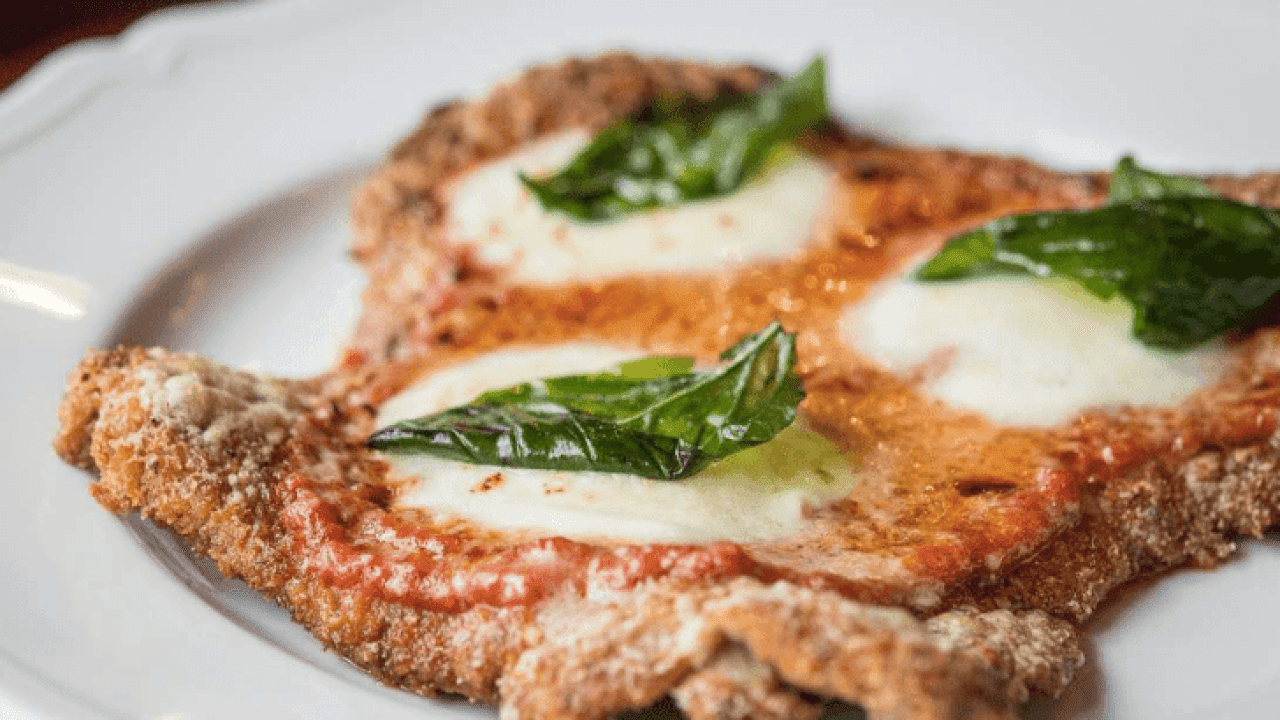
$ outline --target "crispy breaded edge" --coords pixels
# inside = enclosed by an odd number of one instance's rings
[[[320,395],[320,385],[269,380],[189,355],[124,349],[90,353],[69,378],[55,448],[64,459],[99,473],[91,494],[114,513],[134,512],[183,536],[195,550],[216,560],[222,572],[242,580],[285,607],[324,644],[389,685],[426,695],[448,692],[498,704],[503,718],[603,718],[671,696],[694,718],[806,716],[817,712],[822,697],[860,704],[872,718],[1012,718],[1029,689],[1057,692],[1083,659],[1071,625],[1040,612],[951,613],[923,622],[901,609],[873,606],[784,583],[769,585],[745,578],[703,584],[660,580],[626,591],[586,597],[567,591],[531,607],[477,607],[453,615],[389,603],[324,583],[292,551],[298,540],[280,519],[285,482],[292,473],[358,486],[362,481],[358,446],[318,432],[331,405]],[[296,463],[299,456],[315,459],[309,466]]]
[[[1280,525],[1280,432],[1261,442],[1238,447],[1211,447],[1186,460],[1157,457],[1146,460],[1119,479],[1089,486],[1082,500],[1081,520],[1046,544],[1035,556],[994,578],[979,577],[944,596],[939,608],[962,607],[1021,609],[1035,608],[1083,624],[1114,589],[1136,578],[1148,577],[1182,566],[1216,568],[1236,552],[1239,537],[1259,537]],[[1254,346],[1280,358],[1280,332],[1269,330]]]

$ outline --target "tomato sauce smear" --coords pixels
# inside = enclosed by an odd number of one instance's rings
[[[408,358],[382,362],[349,353],[344,371],[363,379],[335,400],[349,419],[331,433],[357,439],[344,449],[367,466],[356,480],[322,480],[299,461],[285,488],[282,520],[306,566],[328,582],[378,598],[449,613],[480,606],[530,606],[560,591],[591,593],[624,590],[658,577],[695,582],[742,576],[829,588],[856,600],[903,604],[925,612],[947,587],[981,576],[997,576],[1031,555],[1080,518],[1082,499],[1095,488],[1151,462],[1178,462],[1206,449],[1235,447],[1260,441],[1274,433],[1280,398],[1280,334],[1266,329],[1236,341],[1233,366],[1224,368],[1222,380],[1174,408],[1087,412],[1055,428],[1008,427],[930,398],[917,379],[892,375],[856,353],[840,330],[840,314],[872,287],[965,226],[1036,203],[1025,197],[960,218],[943,227],[926,207],[898,207],[895,194],[868,186],[858,196],[867,223],[854,242],[836,235],[789,259],[754,263],[708,275],[642,276],[547,286],[511,286],[479,298],[459,291],[402,339]],[[427,373],[506,347],[591,341],[658,354],[688,354],[711,364],[724,348],[775,320],[797,335],[797,368],[808,394],[800,409],[814,429],[861,457],[861,483],[847,498],[807,511],[804,530],[791,537],[749,543],[651,544],[506,533],[361,496],[354,488],[383,484],[386,467],[357,440],[371,432],[375,407]]]

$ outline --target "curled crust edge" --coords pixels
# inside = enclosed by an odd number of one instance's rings
[[[327,408],[321,383],[290,383],[234,370],[191,355],[153,350],[92,351],[70,377],[55,448],[65,459],[100,475],[91,492],[107,508],[119,514],[135,512],[182,535],[197,551],[286,608],[322,642],[387,684],[429,696],[445,691],[497,703],[503,718],[603,718],[671,696],[694,719],[816,713],[818,698],[837,698],[861,705],[872,718],[1012,718],[1029,689],[1056,694],[1083,660],[1075,628],[1038,610],[977,613],[963,608],[923,622],[902,609],[874,606],[784,583],[765,585],[750,579],[695,583],[660,580],[627,591],[584,597],[566,591],[530,608],[477,607],[457,614],[431,612],[377,600],[323,582],[290,552],[295,540],[279,519],[282,483],[290,472],[332,473],[355,465],[336,442],[310,467],[292,467],[285,460],[290,443],[314,442],[315,433],[306,431]]]

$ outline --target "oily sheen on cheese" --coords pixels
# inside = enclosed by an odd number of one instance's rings
[[[737,454],[684,481],[662,482],[622,474],[514,469],[472,465],[423,456],[386,454],[395,476],[410,479],[396,504],[462,516],[493,528],[540,531],[571,538],[607,537],[642,542],[706,542],[718,540],[753,541],[785,536],[802,527],[806,510],[847,495],[859,482],[857,458],[799,421],[768,443]],[[639,354],[599,345],[571,343],[549,347],[500,350],[431,375],[386,403],[377,418],[380,426],[465,402],[486,390],[543,377],[601,370]]]
[[[904,375],[919,374],[928,393],[957,407],[979,411],[998,423],[1050,427],[1089,407],[1160,406],[1174,405],[1217,378],[1227,358],[1220,342],[1182,353],[1144,346],[1131,335],[1132,310],[1119,297],[1106,304],[1068,281],[1004,277],[949,283],[918,283],[904,276],[884,282],[867,300],[850,307],[842,318],[842,332],[849,343],[891,371]]]
[[[536,176],[562,168],[590,139],[586,133],[570,131],[530,145],[464,175],[448,190],[446,233],[454,243],[473,246],[481,262],[509,268],[513,281],[549,283],[653,272],[693,272],[756,259],[786,257],[801,249],[808,241],[832,190],[833,174],[826,164],[801,152],[726,197],[634,214],[612,223],[580,223],[558,213],[547,213],[517,179],[519,170]]]

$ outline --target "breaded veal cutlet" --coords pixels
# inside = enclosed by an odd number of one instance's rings
[[[66,461],[97,474],[91,495],[112,513],[140,513],[286,609],[325,645],[388,685],[429,696],[450,692],[497,705],[503,718],[605,718],[670,697],[691,718],[816,718],[829,697],[861,705],[872,719],[1013,718],[1030,691],[1056,696],[1083,661],[1079,629],[1110,592],[1125,582],[1188,564],[1213,567],[1234,552],[1236,539],[1273,529],[1280,506],[1276,425],[1280,402],[1280,332],[1264,327],[1233,341],[1220,378],[1174,407],[1087,411],[1047,428],[1004,425],[932,398],[919,384],[876,365],[847,343],[840,319],[881,281],[958,232],[1011,212],[1095,207],[1106,199],[1106,175],[1057,173],[1019,158],[880,143],[831,120],[801,137],[799,146],[831,172],[824,218],[794,253],[687,271],[528,283],[450,233],[451,188],[475,168],[570,130],[594,132],[669,95],[707,99],[727,90],[749,93],[777,77],[759,69],[611,54],[535,67],[481,99],[443,104],[395,148],[354,199],[355,256],[371,277],[358,327],[335,369],[315,378],[290,381],[232,369],[194,355],[138,347],[91,351],[69,377],[55,448]],[[844,497],[805,511],[803,527],[777,538],[645,543],[508,529],[396,502],[402,487],[384,456],[365,447],[381,406],[421,378],[506,349],[583,342],[714,360],[720,350],[775,319],[797,336],[798,366],[808,396],[799,408],[813,430],[859,452],[861,481]],[[1280,175],[1209,178],[1222,195],[1260,205],[1280,206]]]

